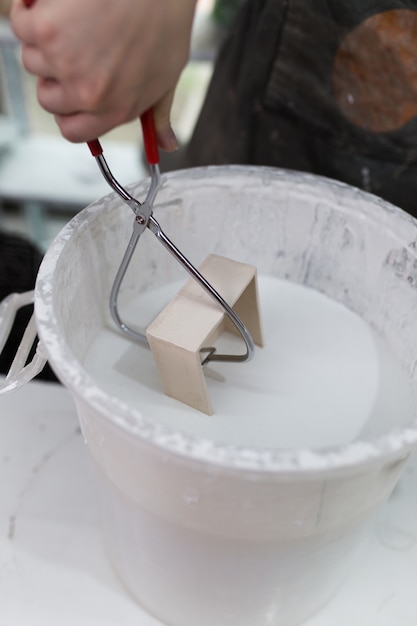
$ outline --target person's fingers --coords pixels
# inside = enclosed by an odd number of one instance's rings
[[[170,119],[171,110],[175,92],[175,88],[170,91],[157,103],[153,107],[153,111],[155,123],[155,126],[159,147],[168,152],[175,151],[178,147],[178,143],[174,132],[171,126]]]
[[[30,73],[37,76],[45,78],[52,78],[52,71],[50,65],[45,60],[43,55],[39,49],[33,46],[24,45],[22,46],[21,55],[22,63],[25,69]]]
[[[19,39],[27,44],[31,45],[36,43],[37,37],[34,25],[33,15],[34,7],[30,10],[24,5],[23,0],[14,0],[11,7],[10,16],[11,25],[14,32]]]
[[[112,106],[113,102],[111,98],[101,99],[102,87],[97,75],[96,85],[92,79],[91,84],[83,85],[71,80],[61,81],[50,77],[44,78],[38,78],[37,89],[37,93],[38,101],[45,110],[55,115],[68,115],[81,111],[99,116],[108,115],[111,110],[115,118],[120,119],[120,123],[134,119],[138,114],[138,106],[132,106],[132,110],[129,109],[127,103],[121,102],[117,108]],[[126,97],[126,101],[130,102],[130,98]]]
[[[40,104],[45,110],[54,115],[68,115],[78,111],[80,109],[63,88],[59,82],[52,78],[38,78],[37,85],[37,97]]]
[[[67,115],[55,115],[54,117],[62,135],[68,140],[74,143],[87,142],[102,136],[116,127],[121,123],[119,119],[115,117],[113,113],[99,115],[82,111],[78,111]]]
[[[110,129],[101,118],[97,118],[97,116],[82,112],[78,112],[67,115],[55,115],[55,120],[63,137],[70,141],[75,143],[88,142],[100,137]]]

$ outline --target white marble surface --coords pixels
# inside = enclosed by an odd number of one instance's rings
[[[116,578],[107,560],[101,543],[96,498],[86,450],[71,397],[65,389],[57,385],[32,383],[19,391],[0,398],[0,623],[9,626],[70,626],[88,625],[157,626],[161,623],[146,615],[133,601]],[[370,539],[336,597],[305,626],[416,626],[417,619],[417,454],[410,460],[399,483],[376,523]]]

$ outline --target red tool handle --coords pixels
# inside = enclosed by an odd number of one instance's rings
[[[94,140],[87,142],[87,144],[90,150],[91,154],[95,157],[100,156],[103,152],[103,150],[100,143],[98,139],[94,139]]]
[[[141,121],[145,152],[147,160],[150,165],[154,165],[159,164],[159,155],[157,139],[153,113],[152,109],[149,109],[141,115]]]

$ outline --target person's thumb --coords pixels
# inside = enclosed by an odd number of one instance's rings
[[[170,122],[170,116],[175,90],[175,88],[169,92],[157,103],[153,107],[155,126],[157,137],[159,147],[168,152],[175,151],[178,147],[178,143]]]

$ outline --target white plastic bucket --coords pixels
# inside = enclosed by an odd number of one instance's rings
[[[74,396],[80,422],[101,482],[104,533],[109,556],[123,583],[148,611],[170,626],[290,626],[308,618],[329,599],[337,588],[368,526],[395,486],[408,455],[417,442],[417,422],[380,431],[380,425],[370,426],[368,439],[324,451],[240,449],[192,438],[152,422],[139,406],[134,411],[119,397],[112,397],[84,370],[83,363],[90,344],[109,320],[108,301],[112,280],[131,232],[133,215],[113,194],[86,208],[66,226],[51,246],[40,268],[35,293],[35,316],[41,342],[58,377]],[[166,233],[196,265],[211,251],[256,265],[260,274],[282,277],[309,286],[350,307],[374,327],[403,366],[414,386],[417,375],[417,286],[416,222],[403,212],[370,195],[338,183],[313,176],[265,168],[221,167],[176,172],[165,177],[154,211]],[[122,299],[182,277],[182,271],[150,234],[141,241],[123,288]],[[147,185],[140,184],[130,188],[135,197],[143,197]]]

